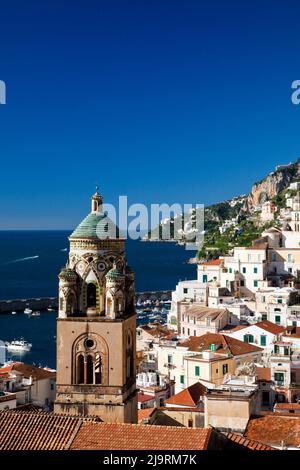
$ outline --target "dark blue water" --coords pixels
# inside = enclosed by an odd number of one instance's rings
[[[0,231],[0,299],[8,299],[51,296],[57,296],[58,284],[58,274],[61,267],[65,265],[68,253],[62,250],[69,247],[68,238],[70,232],[62,231]],[[195,277],[195,266],[186,263],[187,259],[194,256],[194,252],[185,250],[185,248],[172,243],[154,242],[150,243],[130,240],[126,241],[126,249],[128,261],[135,273],[136,291],[157,290],[173,290],[178,281]]]
[[[63,249],[68,248],[68,236],[71,232],[63,231],[0,231],[0,299],[11,299],[50,296],[57,296],[58,286],[58,273],[61,267],[66,264],[68,253]],[[135,273],[136,284],[136,291],[157,290],[173,290],[179,280],[196,278],[195,266],[186,263],[187,259],[194,256],[194,252],[185,250],[185,248],[171,243],[150,243],[128,240],[126,244],[126,248],[128,261]],[[22,336],[33,345],[33,349],[22,358],[25,362],[46,365],[55,368],[55,313],[45,312],[39,317],[28,318],[25,314],[11,315],[0,315],[0,340],[7,340],[18,339]],[[13,358],[18,360],[18,355]]]
[[[29,316],[21,313],[16,315],[4,314],[0,314],[0,339],[3,341],[10,341],[23,337],[33,345],[31,351],[20,356],[17,352],[13,355],[9,354],[6,358],[18,361],[55,368],[56,364],[56,344],[55,340],[56,332],[56,318],[57,314],[54,312],[41,312],[41,317],[27,317]]]

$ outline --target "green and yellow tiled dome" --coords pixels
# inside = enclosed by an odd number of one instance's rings
[[[71,235],[70,238],[95,238],[104,239],[108,238],[110,239],[119,238],[119,230],[117,226],[112,222],[106,214],[98,212],[98,213],[92,212],[85,217]]]
[[[116,280],[120,280],[124,278],[125,276],[122,272],[115,267],[109,271],[107,272],[106,277],[107,279]]]
[[[73,270],[69,268],[65,267],[66,268],[62,268],[61,272],[59,274],[59,278],[64,279],[67,281],[76,281],[77,277],[77,273]]]

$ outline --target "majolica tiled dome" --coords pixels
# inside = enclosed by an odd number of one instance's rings
[[[106,277],[107,279],[116,280],[122,280],[125,276],[121,271],[114,267],[109,271],[107,272]]]
[[[91,212],[87,217],[85,217],[71,235],[70,238],[98,238],[102,239],[111,238],[119,238],[119,230],[117,226],[112,222],[106,214],[102,213],[95,213]]]
[[[69,281],[76,281],[77,277],[77,273],[73,270],[69,268],[63,268],[59,274],[59,278]]]

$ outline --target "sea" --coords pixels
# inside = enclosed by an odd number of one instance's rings
[[[58,274],[61,268],[67,263],[69,245],[68,238],[70,231],[0,231],[0,299],[23,299],[37,297],[57,296],[58,290]],[[186,261],[195,256],[195,252],[186,249],[182,246],[169,242],[146,242],[128,239],[126,243],[126,251],[128,262],[135,273],[135,287],[137,292],[163,290],[174,290],[178,281],[196,278],[196,267]],[[0,349],[3,341],[10,341],[23,337],[33,345],[31,351],[22,355],[16,354],[5,359],[20,360],[32,364],[56,368],[56,312],[41,312],[41,317],[29,317],[21,312],[16,315],[6,314],[0,314]],[[3,347],[0,351],[0,358],[3,353]]]

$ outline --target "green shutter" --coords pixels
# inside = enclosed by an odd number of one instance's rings
[[[266,346],[266,336],[263,336],[263,334],[260,338],[260,342],[261,346]]]
[[[276,324],[280,324],[281,322],[281,316],[277,315],[276,317],[275,315],[275,322]]]

